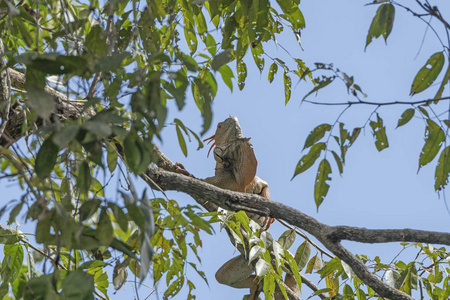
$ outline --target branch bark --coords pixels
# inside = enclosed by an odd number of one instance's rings
[[[197,179],[161,169],[151,165],[145,174],[164,190],[173,190],[188,194],[201,205],[211,204],[230,210],[241,210],[283,220],[306,231],[315,237],[328,249],[335,255],[348,264],[359,278],[377,292],[380,296],[392,299],[413,299],[412,297],[386,284],[373,275],[362,262],[358,259],[341,244],[341,240],[347,240],[365,243],[410,242],[436,243],[450,246],[450,234],[442,232],[432,232],[409,229],[393,230],[372,230],[363,228],[340,226],[333,227],[322,223],[311,217],[293,208],[269,199],[264,198],[257,195],[240,193],[221,189]]]
[[[53,121],[56,118],[61,121],[71,119],[76,119],[88,115],[93,116],[95,113],[92,108],[84,109],[84,105],[86,101],[83,101],[72,99],[66,95],[50,87],[46,87],[45,91],[53,97],[55,101],[55,112],[52,117]],[[7,107],[9,108],[2,113],[2,125],[4,129],[3,133],[0,137],[0,146],[7,147],[19,139],[28,134],[23,131],[23,126],[25,119],[25,115],[23,111],[19,109],[15,109],[12,107]],[[11,68],[7,68],[3,73],[6,73],[10,79],[12,86],[18,89],[25,89],[25,74]],[[2,87],[5,82],[3,78],[0,78]],[[3,116],[8,115],[8,120]],[[38,121],[37,126],[41,125]]]

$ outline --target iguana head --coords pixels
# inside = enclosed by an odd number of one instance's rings
[[[231,116],[224,121],[219,123],[216,130],[215,135],[212,136],[204,140],[204,142],[208,141],[208,144],[214,141],[214,142],[208,152],[208,156],[214,146],[222,146],[226,145],[235,140],[243,137],[241,128],[237,117]]]

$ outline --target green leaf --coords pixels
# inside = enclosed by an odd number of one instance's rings
[[[321,152],[326,149],[326,144],[324,143],[317,143],[312,146],[308,154],[305,155],[301,158],[296,167],[293,178],[297,175],[305,171],[311,167],[320,156]]]
[[[338,167],[340,175],[344,174],[343,173],[343,164],[340,158],[335,151],[331,151],[333,156],[334,157]]]
[[[276,74],[278,69],[278,65],[276,63],[272,63],[272,64],[269,69],[268,77],[268,81],[271,83],[272,83],[274,79],[274,75]]]
[[[218,71],[221,67],[225,65],[231,61],[233,57],[231,49],[225,49],[225,50],[218,54],[214,57],[211,63],[211,67],[214,71]]]
[[[80,193],[84,194],[88,193],[91,182],[91,175],[90,170],[89,163],[85,161],[83,161],[80,165],[78,171],[76,183],[76,185]]]
[[[26,75],[27,104],[35,110],[36,114],[40,117],[44,119],[48,119],[55,109],[55,103],[53,97],[44,90],[45,82],[45,75],[43,72],[32,69],[28,69]]]
[[[443,130],[432,120],[428,119],[427,124],[425,131],[425,143],[423,148],[420,154],[419,163],[419,169],[432,161],[436,156],[445,140],[445,134]]]
[[[60,129],[53,134],[52,139],[53,143],[61,149],[62,149],[68,145],[77,135],[79,131],[79,126],[75,124],[73,124],[64,127]]]
[[[395,14],[395,7],[390,3],[388,4],[384,4],[379,7],[375,16],[372,22],[367,36],[365,50],[371,42],[374,37],[378,39],[382,34],[386,43],[388,37],[392,30]]]
[[[331,125],[327,124],[322,124],[318,126],[312,131],[311,131],[306,140],[304,145],[303,150],[310,147],[321,139],[322,139],[326,132],[331,130]]]
[[[327,194],[329,189],[329,185],[326,182],[332,179],[328,176],[332,173],[331,168],[329,163],[327,159],[323,159],[320,164],[318,170],[315,183],[314,191],[314,195],[315,201],[317,208],[318,209]]]
[[[113,238],[113,227],[110,219],[105,208],[102,208],[99,219],[98,224],[96,235],[96,236],[99,241],[101,245],[108,246],[111,242]]]
[[[306,241],[304,241],[297,249],[295,256],[295,260],[297,263],[299,270],[302,270],[306,265],[310,256],[311,252],[311,245]]]
[[[74,271],[68,271],[61,284],[62,289],[61,293],[62,299],[87,300],[94,300],[94,281],[92,276],[79,269],[78,269]]]
[[[40,149],[36,157],[35,166],[35,170],[38,177],[43,178],[50,175],[54,168],[56,163],[58,151],[58,147],[54,144],[51,137],[45,140]]]
[[[139,146],[138,145],[137,139],[139,139],[135,130],[131,130],[128,136],[125,138],[124,143],[124,148],[125,160],[127,164],[131,171],[135,173],[137,172],[140,166],[142,159],[142,155],[143,155]]]
[[[284,75],[284,84],[285,100],[285,104],[286,106],[289,101],[291,96],[291,90],[292,82],[290,76],[287,75],[287,72],[285,72]]]
[[[183,134],[181,133],[180,126],[176,125],[176,129],[179,145],[185,157],[187,157],[187,149],[185,140]]]
[[[107,162],[108,168],[111,173],[114,171],[117,165],[117,161],[118,155],[116,150],[111,144],[107,143]]]
[[[14,244],[22,240],[24,236],[20,231],[14,228],[4,228],[0,226],[0,244]]]
[[[397,128],[406,124],[411,120],[415,113],[415,110],[411,108],[406,110],[402,113],[401,117],[398,122],[397,127]]]
[[[289,229],[282,234],[278,240],[282,247],[282,248],[286,250],[290,248],[294,242],[296,237],[296,233],[295,230],[291,229]]]
[[[442,93],[443,93],[445,87],[450,80],[450,63],[449,65],[442,81],[437,93],[436,94],[434,98],[434,99],[438,99],[442,97]]]
[[[373,135],[375,138],[375,144],[378,151],[381,151],[389,146],[388,139],[387,139],[385,127],[383,125],[383,120],[379,116],[377,113],[377,122],[371,121],[370,124],[373,130]]]
[[[86,40],[85,45],[89,51],[93,54],[98,57],[103,57],[106,53],[107,44],[106,41],[106,34],[103,29],[100,25],[96,25],[92,26],[90,31],[86,37]]]
[[[415,77],[411,88],[410,95],[412,96],[425,90],[433,83],[441,71],[443,67],[445,59],[443,52],[437,52],[430,57],[427,62],[419,71]]]
[[[29,280],[25,289],[24,296],[24,300],[59,300],[60,298],[58,294],[55,291],[54,287],[52,283],[54,278],[54,274],[50,274],[48,275],[43,275],[39,277]]]
[[[224,82],[228,87],[231,90],[229,91],[233,91],[233,84],[231,79],[235,77],[234,76],[233,72],[229,66],[227,65],[222,65],[218,70],[220,73]]]
[[[316,82],[316,86],[303,97],[302,101],[306,99],[307,97],[315,92],[316,92],[333,82],[336,77],[334,76],[328,77],[322,76],[322,78],[317,78],[313,80]]]
[[[286,19],[292,24],[292,28],[296,31],[305,27],[305,21],[303,15],[298,7],[298,3],[294,1],[288,0],[277,0],[277,2],[285,15],[284,18]]]
[[[447,184],[450,171],[450,146],[447,146],[441,153],[435,172],[435,190],[438,191],[442,190]]]
[[[245,80],[247,76],[247,68],[245,63],[241,60],[242,61],[238,61],[237,65],[238,81],[238,86],[241,91],[244,88],[245,84]]]

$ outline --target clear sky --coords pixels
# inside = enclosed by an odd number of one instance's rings
[[[294,81],[291,101],[285,107],[282,74],[280,70],[272,84],[267,82],[267,70],[271,63],[266,57],[266,70],[261,75],[249,55],[247,59],[248,73],[245,89],[240,92],[236,86],[232,94],[224,84],[219,84],[219,91],[213,106],[213,125],[205,137],[213,134],[217,123],[231,115],[238,116],[245,137],[250,137],[259,163],[257,175],[268,182],[273,200],[289,205],[329,225],[345,225],[372,228],[409,228],[440,231],[449,230],[450,216],[445,206],[443,196],[434,192],[434,171],[436,160],[417,173],[419,155],[423,144],[424,122],[416,117],[407,126],[394,130],[401,113],[410,106],[383,107],[379,111],[386,124],[390,147],[380,153],[376,150],[370,127],[366,127],[353,147],[348,152],[343,177],[339,176],[336,166],[330,155],[333,172],[328,195],[318,212],[314,203],[313,192],[317,166],[291,180],[296,164],[301,157],[304,142],[311,129],[322,123],[333,123],[344,107],[317,106],[300,102],[304,95],[311,89],[311,85]],[[422,45],[426,24],[396,6],[395,24],[386,46],[383,39],[377,39],[364,51],[367,33],[378,6],[364,6],[365,1],[351,0],[303,0],[300,7],[306,19],[306,27],[302,32],[302,52],[292,33],[285,32],[279,41],[292,55],[303,59],[309,67],[315,62],[333,63],[338,68],[353,76],[371,101],[405,101],[433,96],[437,87],[429,94],[425,93],[410,98],[408,94],[414,76],[432,54],[443,49],[429,30]],[[217,283],[214,277],[216,270],[226,261],[237,254],[225,233],[215,226],[216,235],[202,234],[203,248],[198,251],[203,263],[199,266],[209,279],[209,287],[189,267],[186,274],[195,278],[197,299],[212,299],[217,300],[240,299],[248,290],[237,290]],[[196,151],[197,145],[193,142],[188,145],[188,158],[184,157],[178,145],[174,126],[168,126],[164,131],[161,149],[170,159],[183,163],[187,170],[200,179],[213,175],[215,162],[211,156],[207,158],[207,148]],[[373,258],[377,255],[389,262],[402,247],[398,244],[374,245],[347,243],[351,251],[358,254],[364,253]],[[201,131],[200,115],[192,99],[180,114],[172,105],[167,121],[177,117],[193,130]],[[348,109],[341,119],[350,130],[355,126],[362,126],[375,107],[359,106]],[[325,102],[344,102],[353,99],[339,83],[333,85],[313,99]],[[131,299],[134,295],[134,284],[127,283],[112,299]],[[267,47],[266,51],[273,57],[280,57],[293,65],[282,47]],[[169,193],[180,205],[196,203],[191,199],[180,193]],[[435,1],[446,17],[450,19],[450,3],[442,1]],[[270,230],[276,239],[286,228],[275,222]],[[140,299],[146,298],[149,290],[142,286],[139,292]],[[304,286],[301,296],[306,299],[312,292]],[[185,288],[175,299],[185,299]],[[304,241],[298,237],[292,251]],[[403,1],[406,5],[414,1]],[[158,299],[153,295],[148,299]],[[450,95],[447,88],[445,95]]]

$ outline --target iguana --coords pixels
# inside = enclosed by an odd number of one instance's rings
[[[231,116],[224,121],[218,124],[215,135],[205,140],[208,144],[214,141],[208,153],[214,148],[213,153],[216,161],[215,176],[204,179],[205,181],[221,188],[227,189],[240,192],[254,193],[266,198],[270,198],[270,194],[267,182],[256,176],[257,162],[250,139],[243,136],[241,128],[237,118]],[[239,255],[226,262],[216,273],[216,278],[219,283],[225,284],[235,288],[250,288],[250,297],[247,299],[256,299],[259,293],[258,286],[258,279],[254,274],[254,267],[248,263],[243,255]],[[285,281],[286,286],[291,289],[292,294],[299,295],[299,288],[293,276],[287,273]],[[248,216],[267,229],[274,220],[266,218],[253,214]],[[275,300],[285,299],[279,290],[275,295]]]

